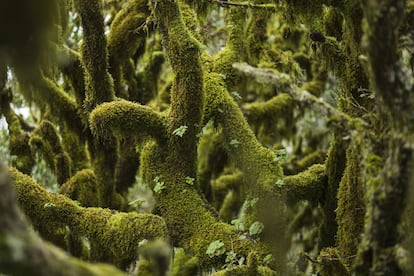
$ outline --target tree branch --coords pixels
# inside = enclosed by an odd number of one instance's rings
[[[41,276],[54,275],[64,275],[69,276],[84,275],[89,276],[109,275],[120,276],[125,273],[106,264],[90,264],[74,258],[50,244],[44,242],[38,238],[35,232],[31,231],[26,220],[20,211],[16,203],[15,194],[6,166],[0,165],[0,237],[0,273],[2,273],[19,276],[22,275],[27,275],[28,271],[35,271],[37,275]]]
[[[354,118],[330,105],[322,99],[313,95],[307,91],[299,89],[293,82],[287,74],[281,73],[274,70],[258,68],[251,66],[246,63],[235,63],[232,67],[247,75],[254,77],[262,82],[278,86],[282,83],[284,84],[289,83],[289,86],[285,87],[285,92],[292,96],[294,100],[300,103],[312,106],[317,106],[327,113],[327,116],[335,116],[336,120],[340,122],[341,125],[348,126],[352,129],[361,131],[365,128],[369,127],[368,123],[359,118]]]
[[[112,136],[115,136],[119,138],[128,137],[134,137],[138,138],[148,135],[156,139],[161,142],[166,140],[166,133],[165,118],[160,113],[156,112],[149,107],[123,100],[120,100],[102,104],[96,107],[91,114],[89,119],[92,132],[97,138],[105,139]]]
[[[101,208],[85,208],[81,207],[68,198],[62,195],[48,193],[45,189],[33,181],[30,177],[19,172],[15,169],[10,169],[10,174],[18,192],[18,200],[25,213],[31,220],[34,226],[44,238],[47,238],[56,235],[56,231],[69,227],[70,233],[77,237],[87,237],[91,245],[91,259],[95,261],[111,262],[120,267],[125,268],[138,258],[137,251],[139,242],[144,239],[168,238],[166,226],[162,218],[151,214],[123,213]]]

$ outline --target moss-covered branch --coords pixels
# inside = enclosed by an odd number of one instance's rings
[[[50,169],[54,171],[57,177],[58,184],[63,184],[71,175],[71,160],[68,154],[64,150],[59,137],[57,131],[55,127],[51,122],[44,120],[39,125],[32,133],[29,142],[31,146],[39,150],[42,154],[44,158]]]
[[[313,203],[317,203],[322,196],[327,182],[326,174],[324,165],[317,165],[312,166],[307,170],[296,175],[288,176],[284,177],[284,184],[280,187],[286,195],[287,199],[289,203],[295,203],[301,200],[307,200]]]
[[[76,0],[75,4],[81,18],[83,30],[83,42],[81,50],[81,60],[85,71],[86,89],[86,94],[85,105],[88,111],[90,111],[97,105],[103,102],[113,101],[114,97],[114,90],[112,78],[108,72],[108,54],[106,38],[104,31],[104,22],[102,14],[100,1],[96,0]]]
[[[96,137],[104,139],[113,136],[120,138],[131,137],[143,137],[148,135],[160,141],[165,141],[166,137],[166,133],[165,118],[159,113],[146,106],[122,100],[102,104],[93,110],[90,116],[90,124],[92,132]]]
[[[12,92],[10,89],[6,89],[5,85],[6,83],[6,67],[0,67],[0,114],[4,116],[8,125],[9,135],[10,138],[9,143],[9,150],[11,155],[17,158],[13,161],[13,165],[17,167],[21,170],[26,173],[30,173],[34,164],[34,158],[29,145],[29,135],[23,131],[19,116],[14,112],[10,105],[12,100]]]
[[[149,15],[149,9],[145,0],[134,0],[132,1],[128,1],[122,10],[117,13],[111,25],[111,29],[108,38],[108,44],[109,58],[110,72],[114,80],[114,84],[116,95],[128,98],[129,94],[128,91],[124,91],[122,84],[122,77],[123,65],[129,61],[129,58],[135,54],[138,49],[140,52],[136,57],[136,58],[140,56],[145,45],[147,34],[142,27],[146,22],[147,18]]]
[[[120,267],[124,268],[136,260],[138,256],[137,250],[139,242],[144,239],[168,238],[165,224],[162,218],[151,214],[119,213],[108,209],[94,208],[85,208],[81,207],[68,198],[62,195],[57,195],[49,193],[36,183],[28,176],[21,173],[14,169],[10,169],[10,173],[18,193],[18,200],[26,215],[31,218],[34,226],[44,238],[48,239],[48,234],[52,233],[66,227],[69,227],[71,234],[79,237],[87,237],[91,246],[90,259],[97,261],[103,261],[112,263]]]
[[[244,73],[255,77],[267,83],[276,85],[280,85],[280,82],[291,83],[289,88],[287,88],[285,92],[289,94],[296,101],[301,104],[304,104],[308,106],[316,106],[326,112],[328,117],[332,116],[341,124],[339,125],[347,126],[353,129],[361,130],[365,127],[368,127],[368,123],[359,118],[354,118],[332,106],[324,100],[313,95],[307,91],[299,89],[297,86],[295,86],[289,76],[283,73],[279,73],[272,70],[257,68],[249,65],[245,63],[236,63],[232,66],[240,71]]]
[[[223,127],[224,146],[231,160],[246,176],[246,183],[251,183],[244,188],[248,198],[253,199],[257,198],[258,200],[254,207],[250,209],[246,224],[249,225],[256,221],[264,223],[265,227],[263,233],[264,240],[272,246],[274,256],[278,263],[280,269],[283,270],[285,252],[287,245],[285,235],[284,207],[281,195],[274,191],[277,180],[281,179],[283,174],[275,153],[261,145],[250,128],[240,109],[229,94],[223,81],[220,75],[216,73],[209,73],[205,75],[206,84],[205,84],[207,95],[206,118],[213,118],[214,122]],[[276,237],[273,235],[274,231],[281,233]],[[269,210],[272,210],[271,215],[269,215]]]
[[[292,97],[288,94],[282,93],[265,102],[260,102],[250,103],[243,106],[244,110],[245,110],[245,114],[248,120],[254,122],[260,122],[265,120],[272,124],[276,124],[278,120],[284,117],[286,113],[289,113],[292,109],[294,105],[294,101]]]
[[[89,276],[110,275],[123,275],[125,273],[108,265],[100,264],[89,264],[74,258],[53,246],[40,240],[34,232],[30,230],[29,226],[24,217],[17,206],[14,189],[6,167],[0,164],[0,273],[15,275],[26,275],[30,271],[42,276],[51,275],[63,275],[68,276],[85,275]]]
[[[178,152],[177,158],[188,158],[192,164],[193,170],[196,157],[196,153],[197,135],[199,131],[202,117],[204,104],[203,81],[203,76],[200,58],[200,44],[191,34],[182,20],[181,14],[178,5],[169,1],[157,2],[157,6],[154,11],[163,35],[163,44],[166,49],[167,55],[175,77],[171,91],[171,108],[168,115],[168,131],[172,135],[170,141],[171,150]],[[177,129],[181,127],[185,127],[185,133],[182,137],[172,134]]]

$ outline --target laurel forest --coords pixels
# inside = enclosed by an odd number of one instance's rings
[[[408,275],[413,272],[414,178],[414,1],[410,0],[231,0],[2,0],[0,7],[0,275],[217,275]]]

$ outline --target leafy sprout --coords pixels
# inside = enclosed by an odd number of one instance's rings
[[[160,194],[166,187],[165,183],[162,181],[160,181],[160,179],[157,175],[154,179],[155,184],[154,189],[153,189],[155,193]]]
[[[188,128],[188,126],[184,125],[183,125],[179,127],[172,132],[172,134],[180,137],[184,137],[183,136],[187,130]]]
[[[263,231],[264,227],[263,223],[262,223],[258,221],[255,222],[250,226],[249,230],[249,234],[253,236],[253,235],[257,235],[261,233]]]
[[[238,141],[239,140],[233,139],[230,141],[230,145],[234,146],[236,149],[240,144],[240,142]]]
[[[194,178],[187,176],[186,178],[185,176],[185,180],[186,184],[191,185],[193,185],[194,184],[195,178]]]
[[[223,241],[217,240],[210,243],[206,251],[206,254],[211,258],[215,257],[213,256],[218,256],[223,255],[226,251]]]

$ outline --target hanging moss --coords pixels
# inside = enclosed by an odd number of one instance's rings
[[[64,150],[59,137],[58,136],[55,126],[49,121],[43,120],[35,130],[32,134],[29,142],[32,147],[38,149],[44,157],[46,162],[51,170],[55,172],[59,184],[63,184],[71,175],[72,171],[71,160],[68,154]]]
[[[340,183],[337,198],[338,196],[337,218],[338,224],[337,241],[338,251],[337,251],[343,265],[350,271],[354,262],[358,247],[361,241],[361,235],[363,231],[365,208],[361,178],[360,171],[361,166],[359,163],[358,153],[360,150],[357,146],[356,148],[352,148],[347,151],[347,162],[343,177]]]
[[[227,36],[226,43],[226,47],[214,57],[214,61],[213,70],[221,75],[230,91],[237,90],[237,86],[241,84],[242,78],[232,66],[236,62],[241,62],[245,60],[246,56],[246,50],[244,40],[244,34],[245,32],[244,27],[246,19],[246,10],[238,7],[229,7],[226,12]]]
[[[335,37],[337,41],[341,41],[342,40],[343,32],[343,16],[338,8],[332,7],[330,7],[324,16],[325,24],[326,35],[330,36]]]
[[[339,135],[335,135],[332,141],[326,162],[326,171],[328,179],[328,183],[321,199],[321,203],[324,219],[319,231],[319,237],[320,241],[319,244],[320,248],[327,247],[335,245],[335,238],[337,231],[337,224],[335,211],[337,207],[337,201],[336,197],[338,188],[346,166],[346,144]]]
[[[109,66],[109,70],[114,80],[114,84],[116,95],[128,98],[128,91],[124,91],[122,84],[122,78],[123,64],[127,63],[129,58],[134,55],[138,57],[142,55],[147,35],[146,31],[151,29],[145,26],[147,18],[149,15],[149,9],[147,5],[147,1],[141,0],[131,0],[119,11],[113,20],[108,38]]]
[[[345,268],[341,263],[339,258],[338,257],[336,248],[328,247],[322,250],[319,255],[317,260],[319,264],[320,274],[323,276],[329,276],[333,275],[342,276],[346,276],[350,275]]]
[[[288,21],[297,23],[298,24],[303,23],[307,25],[311,29],[319,30],[321,25],[321,20],[323,13],[323,7],[324,1],[320,0],[309,1],[297,0],[284,0],[287,10],[285,15]]]
[[[267,28],[268,22],[272,13],[266,10],[257,9],[253,9],[246,31],[247,35],[247,39],[246,43],[249,63],[254,66],[260,62],[261,56],[264,50],[268,47],[267,42],[268,37],[267,34]],[[252,2],[252,4],[258,4],[269,3],[270,1],[257,0]]]

